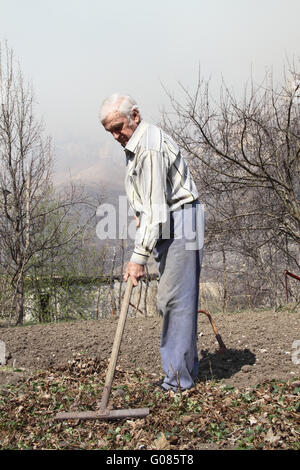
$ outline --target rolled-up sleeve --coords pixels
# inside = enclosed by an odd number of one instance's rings
[[[134,251],[131,257],[130,261],[143,265],[146,264],[159,236],[160,230],[160,225],[166,222],[168,217],[167,190],[167,174],[168,170],[166,160],[162,152],[150,150],[141,156],[139,164],[136,170],[136,175],[131,176],[136,180],[133,181],[136,186],[142,202],[143,209],[141,213],[140,223],[140,227],[136,230],[135,245]]]

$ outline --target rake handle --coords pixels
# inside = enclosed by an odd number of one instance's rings
[[[109,364],[107,371],[106,378],[101,400],[100,407],[100,412],[106,410],[110,394],[115,371],[121,343],[125,326],[129,306],[133,285],[130,276],[128,279],[124,296],[122,303],[121,310],[116,331]]]

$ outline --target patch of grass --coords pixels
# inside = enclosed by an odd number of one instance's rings
[[[254,395],[248,392],[244,393],[243,392],[240,396],[240,399],[246,403],[251,403],[254,399]]]
[[[227,423],[222,422],[220,423],[211,423],[208,428],[208,431],[209,433],[212,437],[212,441],[226,439],[226,438],[230,432],[227,427],[226,424]]]
[[[186,404],[186,408],[188,412],[199,413],[200,413],[202,409],[201,405],[201,401],[200,403],[199,400],[188,399]]]
[[[1,365],[0,368],[0,372],[22,372],[26,369],[22,368],[13,368],[12,366],[6,365]]]
[[[226,385],[221,388],[225,391],[234,391],[235,389],[235,387],[231,385]]]

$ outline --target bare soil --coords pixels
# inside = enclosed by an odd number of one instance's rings
[[[300,339],[300,312],[249,311],[238,313],[214,314],[213,319],[228,350],[223,355],[218,352],[218,342],[206,315],[199,313],[198,330],[198,343],[200,363],[198,381],[221,380],[227,384],[240,388],[249,387],[267,380],[287,380],[300,376],[300,364],[293,362],[293,342]],[[97,357],[101,360],[109,360],[117,324],[117,317],[112,319],[94,320],[34,325],[19,327],[0,327],[0,339],[6,343],[7,365],[0,367],[0,385],[17,383],[39,370],[48,370],[54,366],[61,365],[79,355],[89,358]],[[148,318],[140,317],[127,319],[118,362],[119,366],[124,370],[141,369],[146,372],[162,376],[159,348],[160,339],[161,319],[157,316]]]

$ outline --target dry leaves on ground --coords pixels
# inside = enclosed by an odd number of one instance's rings
[[[35,374],[23,383],[2,387],[0,391],[0,449],[190,449],[201,449],[205,443],[217,449],[299,449],[300,426],[299,401],[300,384],[299,380],[283,382],[271,381],[246,389],[237,389],[217,381],[200,382],[193,389],[179,393],[158,391],[151,384],[154,380],[153,375],[137,370],[130,372],[117,368],[109,406],[114,409],[149,407],[151,412],[146,418],[112,422],[71,420],[60,422],[53,420],[57,411],[96,410],[98,406],[104,384],[107,362],[84,358],[79,356],[66,364]]]

